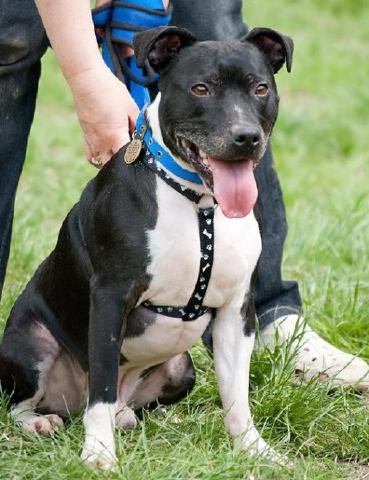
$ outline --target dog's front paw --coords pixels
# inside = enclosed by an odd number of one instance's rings
[[[242,436],[236,440],[236,446],[240,449],[248,452],[254,455],[259,455],[273,462],[283,466],[288,466],[290,463],[287,457],[278,453],[263,440],[255,428],[254,426]]]
[[[95,441],[90,442],[86,442],[84,446],[81,454],[81,458],[87,465],[100,468],[106,470],[110,470],[115,468],[118,462],[117,458],[115,454],[114,447],[108,447],[99,442],[95,438]]]
[[[89,465],[108,470],[113,468],[117,463],[117,459],[115,453],[114,426],[114,420],[116,408],[115,404],[97,403],[87,408],[84,416],[85,436],[85,440],[81,458]]]

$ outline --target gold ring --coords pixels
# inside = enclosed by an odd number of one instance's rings
[[[90,162],[93,165],[97,167],[101,165],[101,162],[100,155],[95,155],[97,156],[91,157]]]

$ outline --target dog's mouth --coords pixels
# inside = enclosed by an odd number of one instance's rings
[[[231,160],[225,160],[213,157],[205,152],[191,141],[185,139],[181,139],[181,145],[184,151],[187,161],[194,167],[208,187],[213,192],[216,199],[225,216],[233,218],[238,218],[243,217],[249,214],[253,208],[256,202],[258,194],[254,173],[254,169],[259,162],[253,159],[243,158]]]

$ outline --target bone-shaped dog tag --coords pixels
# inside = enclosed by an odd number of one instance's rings
[[[139,156],[142,148],[142,143],[141,139],[137,138],[134,138],[128,145],[124,154],[124,160],[126,164],[131,164],[135,162]]]

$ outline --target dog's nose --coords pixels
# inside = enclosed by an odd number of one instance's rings
[[[231,130],[232,137],[234,142],[239,146],[244,146],[248,145],[249,147],[254,148],[258,146],[260,142],[260,135],[259,131],[255,128],[242,126],[233,126]]]

